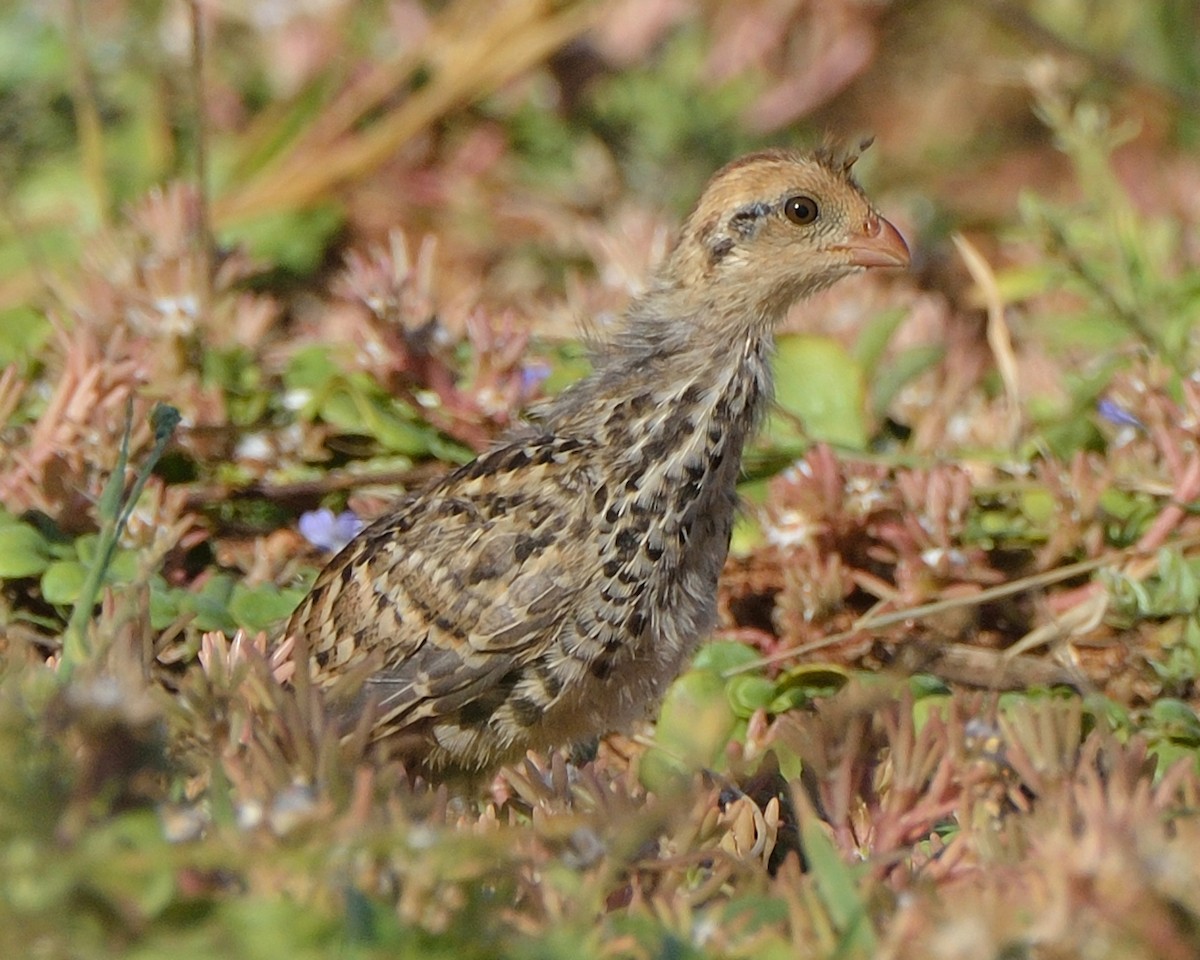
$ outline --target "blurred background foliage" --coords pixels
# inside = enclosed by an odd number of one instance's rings
[[[0,947],[11,957],[318,956],[1194,957],[1200,951],[1195,812],[1200,794],[1200,381],[1196,378],[1200,311],[1200,7],[1192,0],[444,0],[88,0],[0,4],[0,645]],[[778,406],[746,460],[745,511],[721,588],[722,631],[670,691],[658,725],[606,740],[594,758],[536,757],[477,790],[433,790],[337,742],[319,704],[285,688],[286,657],[269,641],[327,554],[395,497],[486,448],[520,413],[587,371],[586,337],[602,336],[667,248],[673,228],[714,169],[747,149],[876,138],[855,170],[915,253],[910,274],[860,277],[798,308],[779,337]]]

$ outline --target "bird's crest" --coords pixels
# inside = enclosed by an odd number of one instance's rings
[[[874,135],[861,138],[856,146],[849,145],[841,141],[827,138],[825,143],[814,152],[815,159],[832,172],[848,176],[852,168],[859,158],[872,144],[874,140]]]

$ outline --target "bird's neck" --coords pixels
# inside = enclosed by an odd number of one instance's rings
[[[774,344],[769,321],[721,323],[694,321],[656,309],[653,301],[635,304],[623,329],[596,353],[594,372],[559,398],[548,411],[547,424],[553,432],[586,430],[590,438],[617,448],[622,462],[669,472],[674,477],[691,464],[706,462],[706,482],[734,483],[740,466],[742,449],[773,395],[770,356]]]

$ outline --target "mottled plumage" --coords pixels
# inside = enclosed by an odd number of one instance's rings
[[[647,714],[715,623],[717,581],[728,548],[743,447],[770,399],[772,328],[795,300],[865,267],[906,265],[908,253],[896,230],[875,213],[843,163],[827,153],[804,155],[772,150],[735,161],[714,176],[645,294],[631,305],[619,333],[595,355],[595,370],[474,461],[443,478],[369,527],[330,562],[287,626],[309,656],[310,676],[337,701],[344,676],[366,677],[347,713],[373,702],[377,737],[393,753],[426,770],[480,770],[521,756],[527,749],[572,744],[625,726]]]

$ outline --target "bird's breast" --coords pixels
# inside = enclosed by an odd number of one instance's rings
[[[582,644],[594,658],[588,667],[602,678],[623,660],[658,665],[665,674],[677,670],[715,623],[717,581],[727,553],[736,505],[736,488],[743,448],[770,390],[765,355],[747,349],[741,363],[716,363],[657,391],[646,390],[613,405],[597,436],[612,466],[595,489],[592,504],[601,567],[592,622],[580,626],[593,637]]]

